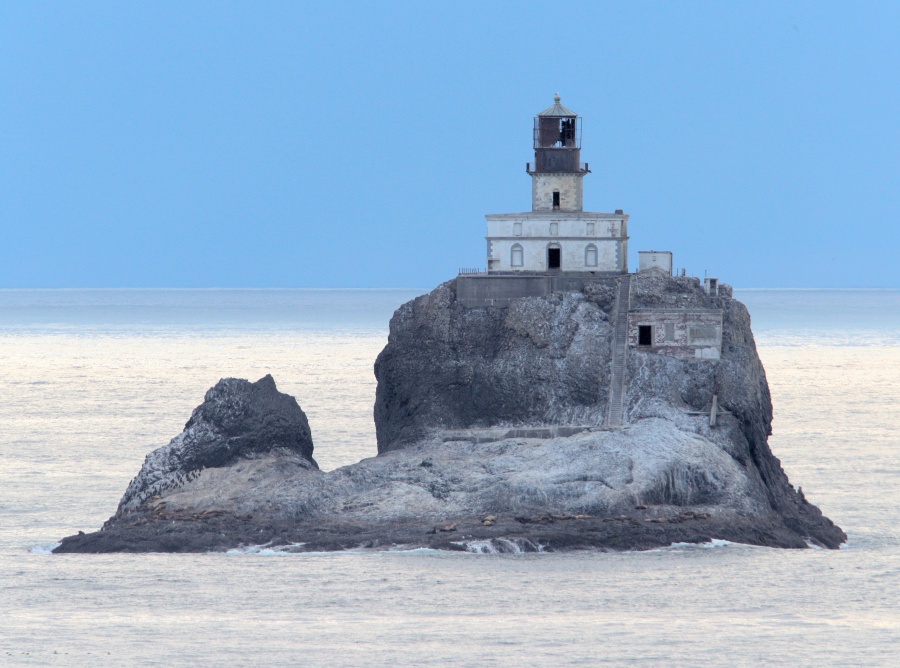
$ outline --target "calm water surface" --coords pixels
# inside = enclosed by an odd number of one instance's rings
[[[63,534],[97,529],[110,514],[147,453],[175,436],[209,387],[224,375],[255,379],[271,372],[282,390],[296,396],[309,417],[320,465],[327,470],[375,454],[372,363],[385,342],[392,309],[421,291],[387,290],[0,290],[0,664],[20,665],[406,665],[759,665],[897,665],[900,639],[900,290],[736,291],[749,307],[776,408],[772,446],[793,481],[851,536],[842,551],[783,551],[726,544],[621,554],[473,555],[425,551],[291,555],[268,551],[202,555],[47,555]]]

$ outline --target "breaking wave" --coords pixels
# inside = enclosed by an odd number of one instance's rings
[[[464,541],[454,543],[463,546],[467,552],[478,554],[512,554],[535,553],[544,552],[544,546],[526,539],[519,539],[491,538],[493,539]]]
[[[267,544],[251,546],[244,546],[226,551],[226,555],[235,556],[251,555],[262,556],[275,556],[296,554],[300,553],[311,554],[303,550],[304,543],[295,543],[277,546],[267,543]]]
[[[649,553],[681,550],[690,549],[706,549],[723,548],[731,546],[751,547],[745,545],[722,539],[711,539],[710,541],[698,543],[683,542],[673,543],[668,546],[644,551]]]

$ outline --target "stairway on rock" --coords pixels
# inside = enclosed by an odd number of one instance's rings
[[[624,275],[618,285],[616,305],[610,379],[607,421],[608,426],[623,426],[624,418],[625,369],[627,350],[627,322],[630,305],[630,289],[631,275]]]

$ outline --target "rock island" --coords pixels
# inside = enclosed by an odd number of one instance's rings
[[[768,445],[773,410],[764,370],[757,354],[747,310],[717,278],[698,279],[673,272],[672,252],[640,251],[638,272],[628,272],[628,214],[583,211],[583,179],[591,170],[581,159],[581,119],[555,97],[554,104],[534,117],[535,162],[525,165],[533,183],[531,212],[487,215],[487,269],[467,271],[398,309],[391,320],[388,344],[375,361],[377,456],[326,473],[318,469],[307,419],[296,400],[278,391],[270,375],[253,382],[228,377],[210,389],[180,435],[150,454],[102,530],[65,538],[55,552],[211,551],[265,544],[297,551],[416,547],[491,552],[591,549],[631,550],[718,539],[774,547],[838,547],[847,536],[794,488]]]

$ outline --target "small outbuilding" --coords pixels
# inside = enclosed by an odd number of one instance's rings
[[[655,273],[659,275],[672,276],[673,268],[673,253],[670,251],[638,251],[639,263],[639,273]]]

